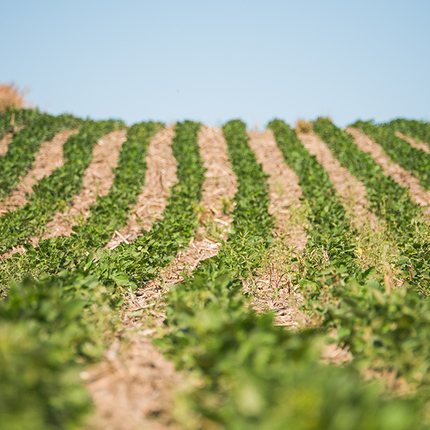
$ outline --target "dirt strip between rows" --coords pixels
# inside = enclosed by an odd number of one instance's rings
[[[303,197],[301,189],[298,183],[298,178],[294,171],[288,167],[280,150],[277,145],[273,134],[271,130],[267,130],[263,132],[249,131],[248,134],[250,138],[249,143],[257,158],[258,162],[262,164],[263,171],[270,176],[268,180],[270,196],[270,202],[269,213],[275,217],[276,221],[276,229],[279,234],[287,233],[288,237],[288,241],[295,250],[300,254],[303,250],[307,241],[307,236],[302,224],[293,225],[292,221],[291,206],[295,209],[301,206],[300,198]]]
[[[83,182],[83,187],[79,193],[74,197],[71,207],[65,212],[57,212],[51,221],[47,224],[44,238],[63,236],[69,236],[72,232],[72,227],[79,221],[79,217],[87,218],[90,213],[90,206],[96,203],[97,196],[103,196],[108,194],[113,182],[114,176],[113,168],[117,167],[119,153],[122,145],[126,140],[126,130],[122,130],[109,133],[101,138],[95,146],[93,150],[93,157],[90,164],[84,173]]]
[[[237,189],[236,180],[227,156],[227,146],[220,128],[203,127],[199,134],[198,143],[206,172],[203,187],[202,206],[205,210],[200,215],[200,228],[187,250],[178,253],[176,258],[169,267],[163,270],[159,279],[150,282],[134,294],[130,293],[126,299],[122,319],[122,328],[117,336],[127,333],[129,337],[128,347],[124,348],[118,340],[112,344],[102,365],[89,370],[83,377],[88,380],[88,387],[93,396],[96,407],[96,414],[90,423],[90,429],[129,430],[145,428],[159,430],[177,428],[172,419],[174,393],[180,391],[184,385],[183,376],[175,371],[172,363],[166,361],[152,344],[152,337],[164,319],[164,310],[163,294],[167,291],[169,286],[178,282],[182,279],[180,272],[191,272],[202,259],[211,257],[218,252],[219,242],[213,237],[207,238],[206,233],[212,226],[216,233],[225,238],[232,217],[222,212],[223,200],[227,201],[234,196]],[[158,157],[153,158],[155,166],[147,165],[153,170],[148,175],[147,188],[152,184],[159,184],[160,172],[166,171],[166,160],[157,153]],[[171,131],[158,139],[159,144],[164,146],[165,154],[169,153],[172,135]],[[153,221],[153,214],[150,210],[141,213],[141,223],[148,224]],[[163,198],[158,185],[157,192],[148,189],[142,196],[151,196],[159,201]],[[147,313],[133,318],[133,313],[142,309]],[[174,183],[174,175],[170,175],[170,184]],[[168,193],[164,190],[164,206]],[[172,173],[173,162],[169,164]]]
[[[368,222],[375,228],[380,229],[380,222],[376,217],[369,209],[369,203],[366,196],[367,192],[364,184],[349,172],[347,168],[341,166],[339,162],[325,143],[316,135],[312,132],[307,133],[298,133],[298,136],[305,148],[307,148],[310,154],[316,156],[317,160],[327,172],[336,190],[343,199],[346,211],[349,216],[354,227],[358,228]]]
[[[393,162],[383,150],[381,146],[358,130],[349,126],[346,130],[353,137],[358,148],[364,152],[369,153],[373,158],[375,162],[381,166],[384,172],[395,180],[401,186],[409,188],[410,195],[415,202],[421,206],[427,208],[426,213],[430,215],[430,191],[425,191],[421,186],[418,179],[414,177],[411,173],[401,167],[397,164]]]
[[[17,187],[13,189],[11,195],[2,202],[0,202],[0,213],[8,211],[12,211],[23,206],[28,203],[27,194],[33,193],[33,186],[45,176],[50,176],[55,169],[60,167],[64,164],[63,153],[63,146],[70,136],[77,133],[79,130],[66,130],[56,134],[52,140],[42,143],[39,150],[36,154],[33,164],[25,176]]]
[[[12,139],[14,133],[6,133],[0,140],[0,156],[4,156],[7,153],[8,147]]]
[[[411,146],[428,154],[430,154],[430,149],[428,145],[426,143],[418,141],[399,132],[396,132],[395,135],[409,143]]]
[[[14,126],[13,131],[14,132],[6,133],[0,140],[0,157],[5,155],[7,153],[9,144],[10,144],[14,135],[15,134],[19,131],[25,128],[25,125],[22,125],[18,126]]]
[[[122,241],[130,242],[135,240],[139,236],[142,229],[149,230],[155,220],[160,218],[167,204],[167,199],[170,193],[170,189],[177,181],[176,173],[177,167],[176,161],[172,153],[171,145],[174,133],[174,125],[160,131],[154,136],[149,145],[146,159],[147,163],[147,168],[145,176],[145,184],[142,188],[137,201],[128,217],[127,225],[114,235],[106,246],[107,249],[115,249]]]
[[[303,297],[295,291],[288,275],[283,279],[286,270],[294,270],[290,267],[286,269],[284,264],[286,260],[291,260],[294,256],[302,253],[307,241],[307,236],[304,226],[308,223],[303,212],[303,204],[299,199],[303,197],[298,178],[294,171],[287,165],[271,130],[266,130],[262,132],[249,131],[248,135],[250,139],[249,143],[265,173],[269,175],[268,181],[270,201],[269,212],[275,219],[275,235],[286,248],[282,248],[275,254],[270,256],[271,260],[263,263],[263,267],[256,276],[243,281],[243,289],[254,297],[251,303],[252,307],[259,313],[264,313],[271,311],[276,312],[275,325],[294,328],[306,323],[306,317],[298,310]]]

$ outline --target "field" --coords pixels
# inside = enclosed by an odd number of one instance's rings
[[[252,129],[236,118],[217,128],[189,120],[170,125],[146,121],[128,127],[118,120],[94,121],[67,115],[52,116],[33,109],[8,110],[0,115],[0,430],[98,429],[320,430],[404,430],[429,428],[430,417],[430,123],[401,119],[381,124],[359,121],[342,130],[328,118],[299,122],[293,127],[278,118],[270,122],[265,130]]]

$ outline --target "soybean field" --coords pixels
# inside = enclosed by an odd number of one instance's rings
[[[430,428],[430,122],[402,119],[381,123],[358,121],[343,129],[324,117],[291,125],[275,118],[262,131],[236,119],[214,128],[191,120],[169,124],[149,121],[127,126],[120,120],[97,121],[66,115],[53,116],[35,109],[10,109],[0,116],[0,430],[121,429],[262,430],[405,430]]]

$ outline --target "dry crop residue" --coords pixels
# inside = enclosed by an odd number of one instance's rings
[[[92,161],[84,173],[83,182],[83,187],[79,193],[74,197],[71,207],[65,212],[60,212],[56,213],[52,221],[47,224],[44,238],[70,235],[79,215],[86,217],[90,214],[90,206],[96,203],[97,196],[102,196],[107,195],[114,179],[114,174],[112,169],[116,168],[120,149],[126,138],[126,130],[114,131],[102,137],[94,147]]]
[[[325,143],[317,136],[312,132],[308,133],[297,133],[304,147],[308,149],[309,153],[316,156],[317,160],[328,174],[336,190],[344,200],[346,211],[350,218],[353,225],[359,228],[369,221],[374,228],[381,229],[380,222],[373,213],[368,209],[369,203],[366,196],[367,192],[363,183],[350,173],[347,168],[341,166],[339,162],[333,155],[331,151]]]
[[[160,218],[167,204],[167,198],[170,193],[170,189],[177,181],[176,173],[177,167],[176,161],[173,155],[171,147],[175,128],[171,126],[160,131],[154,136],[149,145],[146,161],[147,161],[147,170],[145,176],[145,184],[142,188],[137,201],[129,215],[127,225],[114,235],[106,246],[107,249],[115,249],[122,241],[130,242],[136,239],[139,235],[142,229],[149,230],[156,219]]]
[[[390,176],[401,186],[409,188],[410,193],[414,201],[421,206],[427,207],[426,213],[430,213],[430,191],[425,191],[421,186],[418,179],[414,177],[411,173],[401,167],[397,164],[393,162],[383,150],[381,146],[360,131],[352,127],[349,127],[345,130],[353,137],[358,148],[364,152],[369,153],[373,158],[376,163],[380,165],[385,173]]]
[[[45,176],[49,176],[55,169],[60,167],[64,164],[63,153],[63,146],[70,136],[78,132],[78,130],[68,130],[57,133],[53,139],[42,143],[38,152],[36,153],[34,162],[32,166],[20,183],[12,192],[12,193],[4,202],[0,202],[0,212],[12,211],[25,205],[28,201],[26,195],[33,192],[32,187]]]

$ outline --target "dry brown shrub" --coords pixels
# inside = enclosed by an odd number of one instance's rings
[[[7,108],[15,108],[19,109],[25,107],[26,103],[24,99],[27,93],[28,93],[28,89],[21,90],[14,82],[0,84],[0,113],[5,112]]]
[[[311,122],[301,119],[299,119],[296,124],[295,127],[296,131],[302,133],[308,133],[312,131],[313,129],[313,125]]]

